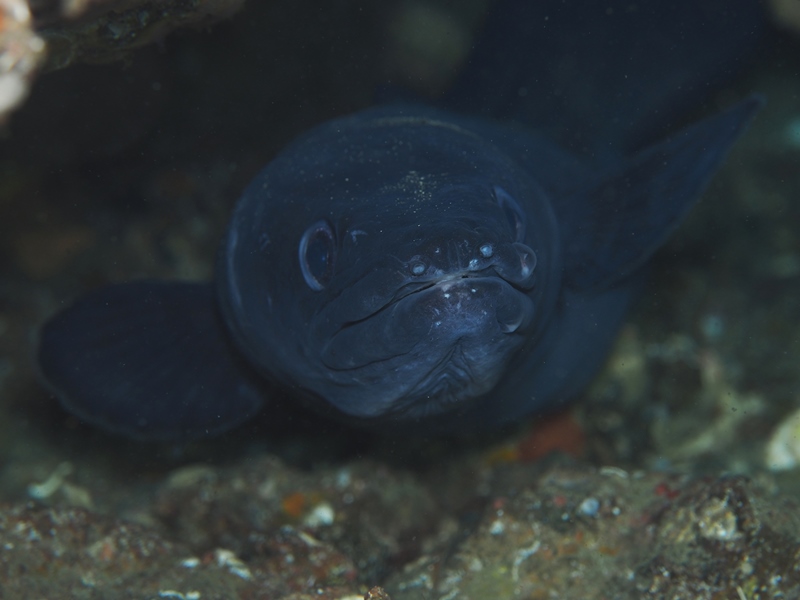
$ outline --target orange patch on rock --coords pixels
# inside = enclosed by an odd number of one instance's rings
[[[286,515],[292,518],[298,518],[302,515],[306,505],[306,498],[304,494],[300,492],[296,492],[283,497],[281,505],[283,510]]]
[[[578,458],[583,455],[585,448],[585,436],[581,427],[569,412],[563,412],[539,420],[534,424],[527,437],[518,444],[519,461],[531,462],[539,459],[554,451],[560,451]]]

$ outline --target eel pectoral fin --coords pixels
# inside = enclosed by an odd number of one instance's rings
[[[764,101],[755,95],[722,112],[690,126],[661,142],[635,154],[600,176],[556,206],[565,250],[565,283],[573,290],[584,290],[612,284],[631,274],[659,248],[684,218],[724,159],[732,145]]]
[[[230,340],[218,309],[213,284],[169,283],[146,281],[106,286],[89,294],[48,321],[41,330],[38,357],[41,377],[66,407],[88,421],[105,429],[141,439],[156,440],[192,439],[217,434],[246,420],[261,408],[264,397],[258,378],[238,355]]]

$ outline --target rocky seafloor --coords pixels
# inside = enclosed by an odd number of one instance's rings
[[[654,261],[650,284],[625,327],[605,370],[583,397],[564,413],[477,438],[409,439],[378,430],[355,432],[312,420],[290,433],[273,431],[267,414],[215,440],[169,445],[143,444],[100,433],[67,414],[37,382],[33,360],[37,327],[67,301],[103,283],[145,277],[203,279],[211,276],[216,248],[240,189],[286,142],[315,123],[371,104],[377,86],[390,80],[429,95],[441,91],[468,47],[484,3],[422,2],[300,2],[253,2],[209,30],[174,33],[109,65],[75,67],[40,75],[30,96],[6,124],[0,154],[0,598],[362,598],[580,598],[800,598],[800,300],[800,41],[789,32],[770,31],[762,48],[734,82],[707,101],[702,115],[754,90],[769,100],[691,215]]]

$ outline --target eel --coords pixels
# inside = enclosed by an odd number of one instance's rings
[[[258,413],[287,404],[357,426],[436,432],[483,431],[551,410],[578,396],[599,370],[644,281],[647,261],[681,222],[763,100],[754,96],[676,132],[674,124],[690,103],[728,77],[757,43],[758,2],[740,2],[733,8],[714,0],[670,2],[651,7],[619,1],[530,2],[503,0],[493,10],[463,74],[439,103],[404,102],[378,106],[321,124],[289,145],[256,176],[239,199],[222,243],[214,282],[138,281],[108,285],[85,295],[42,325],[37,356],[41,379],[69,411],[105,430],[145,440],[181,440],[206,437],[229,430]]]

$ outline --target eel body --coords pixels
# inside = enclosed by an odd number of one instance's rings
[[[727,24],[707,17],[687,35],[677,15],[645,14],[603,23],[591,16],[597,2],[537,3],[502,1],[464,75],[439,107],[404,104],[377,107],[320,125],[291,144],[259,173],[237,202],[220,254],[214,283],[145,281],[117,284],[91,292],[42,327],[38,358],[43,380],[69,410],[105,429],[144,439],[187,439],[220,433],[287,398],[306,409],[357,425],[392,424],[455,431],[496,426],[553,408],[578,395],[600,367],[643,281],[643,266],[685,216],[761,102],[754,97],[654,142],[668,107],[681,104],[691,83],[736,62],[750,31],[731,16]],[[642,64],[653,34],[674,35],[678,60],[700,43],[714,48],[688,73],[682,64],[671,80],[659,66],[668,56]],[[580,93],[581,59],[588,73],[607,72],[594,103],[563,95]],[[550,43],[562,55],[557,69],[536,46]],[[513,69],[505,68],[523,48],[531,58]],[[687,11],[698,11],[704,2],[677,2]],[[554,12],[545,29],[542,4]],[[593,35],[568,36],[582,27]],[[620,39],[620,27],[637,33]],[[571,21],[558,11],[583,15]]]

